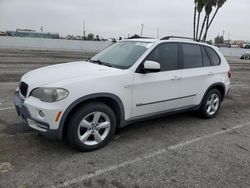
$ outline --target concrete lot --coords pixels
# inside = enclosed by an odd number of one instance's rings
[[[12,97],[21,75],[29,70],[50,64],[85,59],[93,55],[88,53],[26,51],[14,50],[0,50],[0,187],[111,187],[212,187],[250,187],[250,62],[246,62],[235,60],[230,61],[233,73],[232,85],[230,93],[223,103],[220,111],[216,118],[211,120],[204,120],[199,118],[193,113],[184,113],[134,124],[120,130],[109,145],[97,151],[80,153],[70,148],[66,142],[49,140],[29,130],[17,116],[12,104]]]

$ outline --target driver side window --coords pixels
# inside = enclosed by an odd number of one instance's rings
[[[179,52],[178,44],[176,43],[165,43],[158,45],[148,56],[146,59],[147,60],[154,61],[160,63],[161,67],[161,71],[165,71],[178,70]]]

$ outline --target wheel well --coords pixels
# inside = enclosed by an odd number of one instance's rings
[[[222,100],[224,99],[225,93],[225,87],[221,85],[216,85],[212,86],[209,90],[213,89],[217,89],[221,94]]]
[[[119,105],[117,101],[111,98],[107,97],[95,97],[97,98],[88,99],[81,102],[74,107],[67,116],[65,121],[64,123],[62,135],[64,139],[65,138],[69,122],[71,117],[74,113],[76,110],[89,103],[94,102],[100,102],[105,104],[111,108],[116,115],[117,125],[118,128],[122,118],[122,113]]]

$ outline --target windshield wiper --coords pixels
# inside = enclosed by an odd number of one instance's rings
[[[113,66],[109,63],[104,62],[99,60],[95,60],[89,59],[89,62],[97,64],[106,66],[111,67]]]

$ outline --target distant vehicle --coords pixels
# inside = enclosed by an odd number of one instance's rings
[[[135,39],[119,41],[108,47],[87,61],[83,61],[49,66],[31,71],[23,76],[15,94],[15,104],[18,114],[22,116],[29,126],[41,134],[50,138],[61,139],[65,136],[70,145],[80,150],[92,150],[105,146],[112,138],[116,129],[137,121],[177,112],[189,110],[197,110],[205,118],[214,118],[219,110],[221,103],[229,90],[231,71],[228,63],[218,48],[207,44],[181,39],[177,37],[167,37],[160,40],[152,39]]]
[[[243,47],[246,49],[250,49],[250,44],[247,44]]]
[[[250,60],[250,53],[246,53],[242,54],[242,55],[240,59],[249,60]]]

